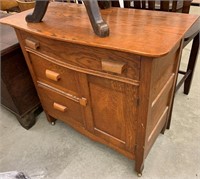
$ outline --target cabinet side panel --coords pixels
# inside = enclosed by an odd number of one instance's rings
[[[150,105],[151,112],[150,117],[148,120],[147,125],[146,140],[145,155],[147,155],[151,147],[155,141],[157,137],[164,127],[168,119],[168,114],[170,110],[170,103],[173,96],[173,91],[177,74],[176,70],[177,65],[179,62],[179,58],[180,50],[178,45],[173,51],[166,56],[158,59],[154,59],[153,64],[152,79],[151,90],[152,88],[151,103],[151,107]]]

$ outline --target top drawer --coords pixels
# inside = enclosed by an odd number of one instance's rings
[[[125,53],[116,51],[81,45],[59,41],[52,39],[47,39],[43,37],[29,34],[25,32],[22,32],[22,36],[24,45],[27,51],[34,51],[34,53],[40,53],[47,56],[74,66],[82,68],[82,69],[94,72],[100,72],[106,74],[117,76],[124,78],[130,78],[128,79],[139,81],[140,57],[141,56],[134,55],[129,53]]]

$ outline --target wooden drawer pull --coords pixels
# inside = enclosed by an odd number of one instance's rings
[[[85,98],[81,98],[80,97],[79,102],[82,106],[86,106],[87,104],[87,99]]]
[[[53,104],[54,109],[55,109],[62,112],[66,112],[67,111],[67,107],[62,105],[55,102]]]
[[[110,60],[102,59],[101,62],[102,66],[102,70],[109,72],[115,73],[118,74],[123,74],[121,73],[125,70],[126,66],[126,63],[122,62],[119,62]]]
[[[39,48],[39,42],[35,40],[25,39],[25,44],[26,42],[27,47],[31,48],[35,50],[38,48]]]
[[[57,81],[61,78],[59,73],[54,72],[50,70],[46,70],[45,73],[47,78],[53,80],[53,81]]]

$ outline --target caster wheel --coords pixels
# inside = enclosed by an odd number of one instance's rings
[[[142,176],[142,173],[137,173],[137,176],[140,177]]]
[[[51,122],[51,125],[54,126],[55,124],[55,122]]]

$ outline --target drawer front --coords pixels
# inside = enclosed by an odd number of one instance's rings
[[[125,53],[112,50],[103,49],[75,44],[59,41],[51,39],[47,39],[39,36],[34,36],[36,35],[31,36],[23,32],[22,36],[24,40],[23,42],[25,46],[27,51],[34,51],[35,53],[39,53],[48,56],[52,58],[74,66],[79,67],[90,72],[100,72],[104,74],[110,75],[127,79],[135,80],[139,80],[140,56],[134,55],[129,53]]]
[[[39,84],[37,87],[39,95],[42,105],[44,109],[48,114],[56,119],[62,120],[62,121],[70,123],[73,125],[83,126],[84,124],[83,109],[85,106],[80,104],[80,102],[72,99],[69,99],[64,93],[60,93],[55,91],[54,90],[42,85],[43,84]]]
[[[73,95],[79,96],[78,93],[79,89],[78,88],[79,84],[78,83],[78,77],[77,72],[73,71],[61,66],[44,59],[34,54],[29,53],[29,55],[32,65],[34,72],[36,76],[37,80],[45,83],[57,88],[61,90],[69,93]]]

